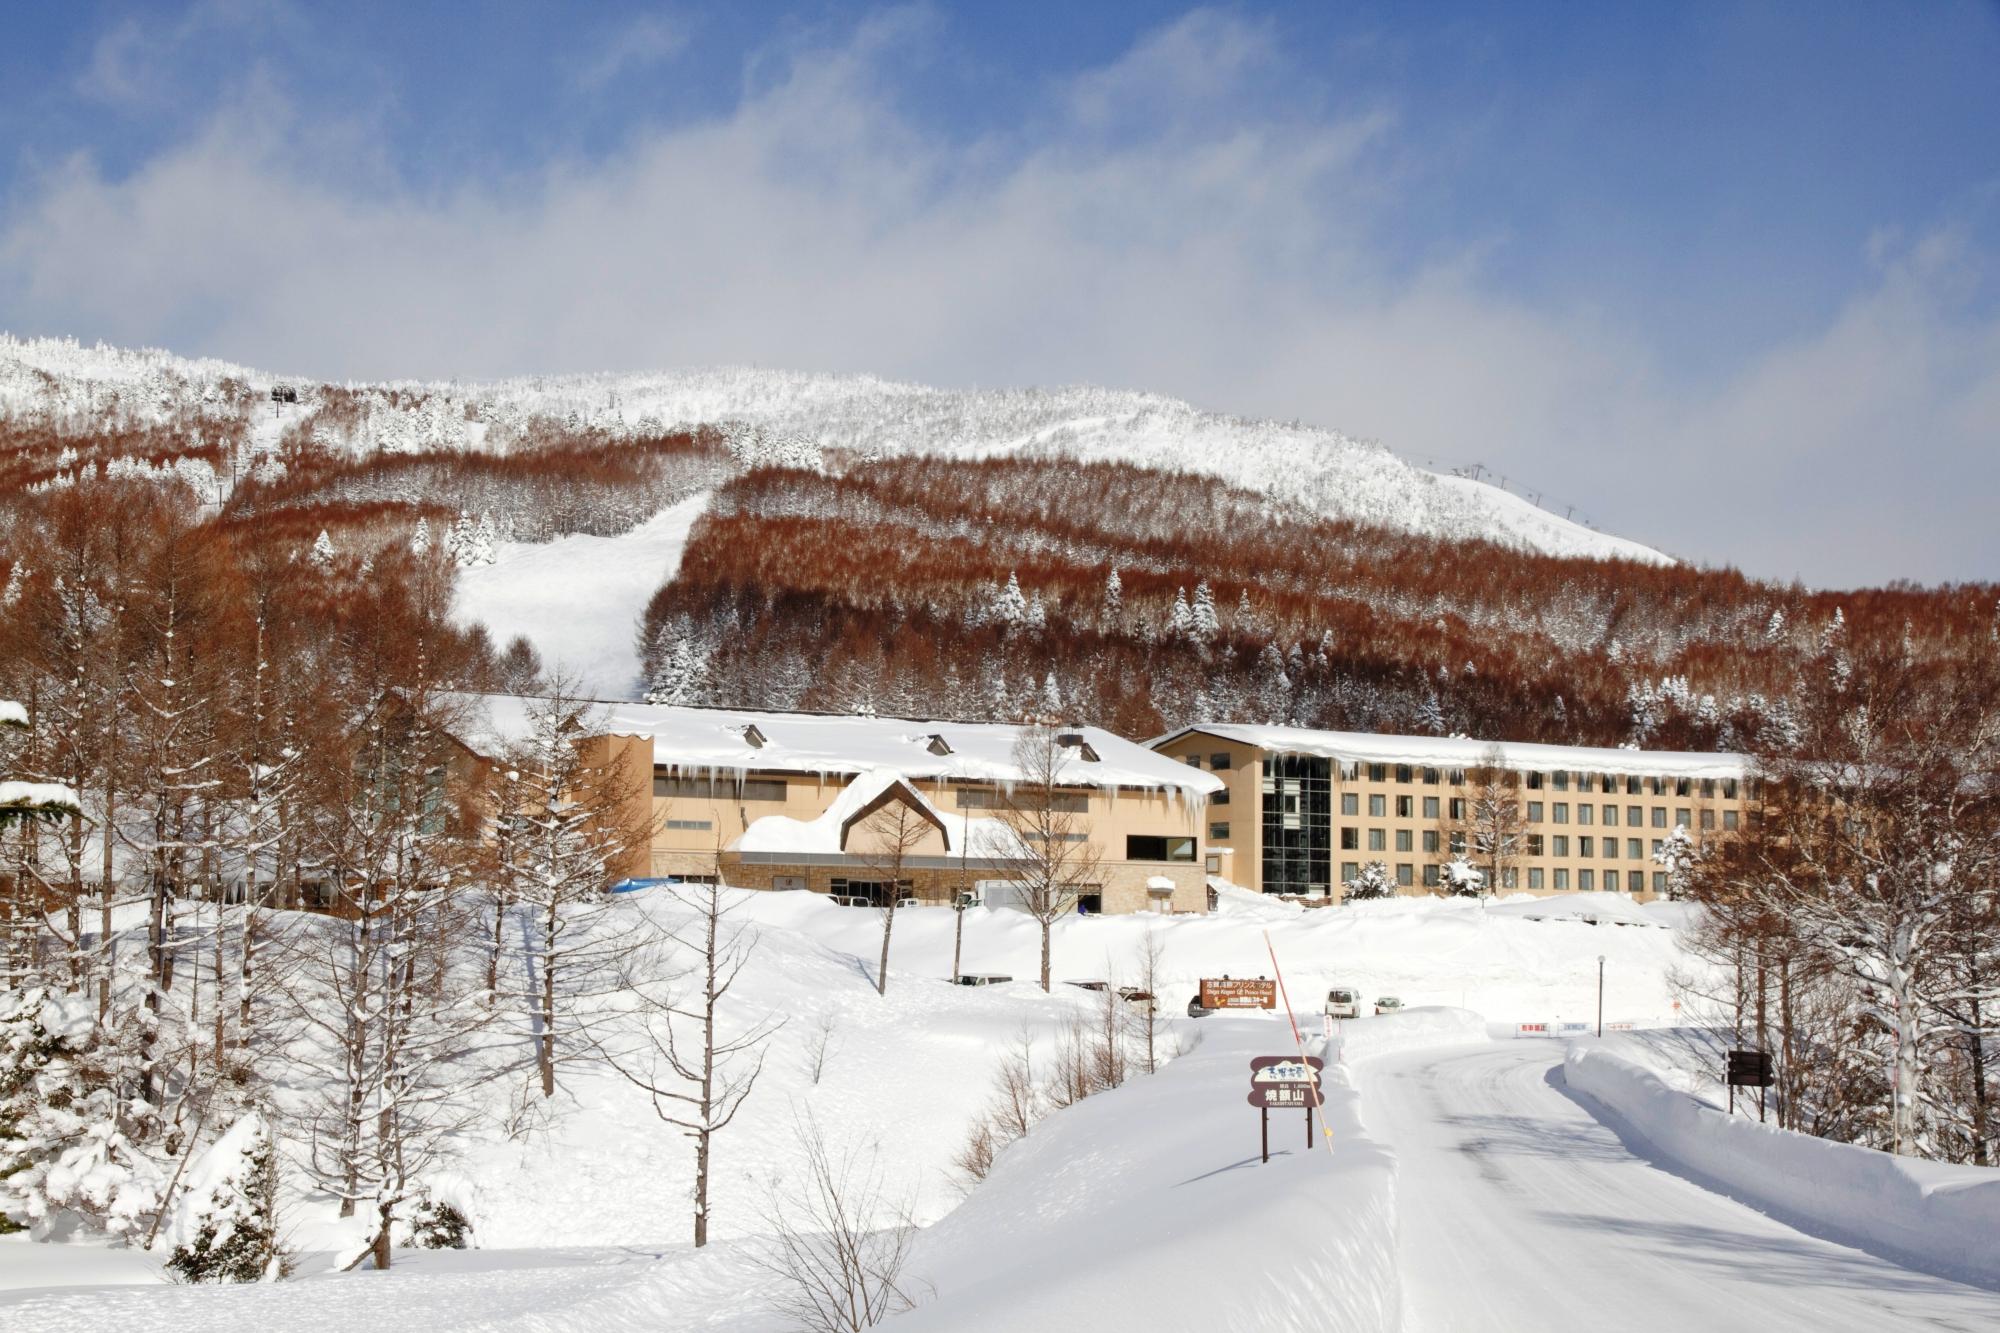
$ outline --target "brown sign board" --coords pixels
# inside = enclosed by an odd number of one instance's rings
[[[1771,1056],[1768,1052],[1753,1050],[1732,1050],[1727,1053],[1726,1082],[1732,1086],[1767,1087],[1774,1084]]]
[[[1256,1056],[1251,1062],[1251,1090],[1247,1099],[1252,1106],[1271,1109],[1300,1109],[1314,1106],[1320,1103],[1315,1087],[1324,1068],[1324,1061],[1317,1057],[1300,1058],[1295,1056]]]
[[[1271,1009],[1276,1008],[1276,983],[1268,979],[1205,979],[1200,982],[1200,1005],[1206,1009],[1258,1008]]]

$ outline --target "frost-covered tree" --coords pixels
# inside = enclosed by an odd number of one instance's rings
[[[660,629],[651,655],[655,663],[644,696],[647,703],[680,706],[698,706],[711,702],[707,648],[689,616],[682,614]]]
[[[1213,638],[1220,633],[1220,623],[1217,614],[1212,591],[1206,579],[1198,583],[1190,612],[1190,630],[1193,635],[1204,640]]]
[[[1486,892],[1486,875],[1462,856],[1453,856],[1442,865],[1442,879],[1447,895],[1462,897],[1480,897]]]
[[[1006,584],[997,591],[989,608],[988,619],[995,623],[1010,627],[1019,625],[1027,621],[1029,610],[1028,603],[1019,582],[1017,573],[1010,572]]]
[[[309,557],[312,565],[322,573],[330,571],[334,564],[336,553],[327,530],[322,529],[313,543]]]
[[[1114,567],[1107,577],[1103,591],[1101,610],[1102,620],[1107,628],[1116,629],[1122,622],[1124,611],[1122,580],[1118,569]]]
[[[1184,587],[1177,587],[1167,626],[1167,637],[1171,639],[1184,639],[1193,633],[1194,622]]]
[[[1379,860],[1373,860],[1364,864],[1353,878],[1343,881],[1343,900],[1369,900],[1396,897],[1398,887],[1387,864]]]
[[[433,543],[427,517],[420,515],[413,534],[410,546],[412,554],[420,558],[427,555]]]
[[[241,1117],[187,1169],[169,1238],[173,1250],[165,1268],[182,1282],[247,1282],[275,1281],[288,1272],[289,1260],[282,1243],[278,1212],[279,1185],[278,1156],[268,1121],[254,1110]]]
[[[493,565],[497,558],[497,532],[490,512],[483,512],[473,534],[470,555],[466,563],[477,566]]]
[[[1676,824],[1671,833],[1652,854],[1652,858],[1665,875],[1666,894],[1669,899],[1678,901],[1688,897],[1702,857],[1700,846],[1683,824]]]

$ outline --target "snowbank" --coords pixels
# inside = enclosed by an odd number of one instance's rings
[[[1247,1104],[1249,1058],[1292,1050],[1290,1029],[1269,1017],[1228,1015],[1207,1020],[1200,1046],[1160,1071],[1057,1113],[1004,1153],[989,1179],[962,1206],[921,1237],[908,1271],[935,1288],[936,1298],[894,1324],[898,1329],[1046,1330],[1056,1328],[1144,1328],[1156,1330],[1392,1330],[1400,1327],[1401,1301],[1394,1250],[1393,1160],[1360,1127],[1357,1094],[1337,1066],[1328,1070],[1326,1091],[1333,1148],[1305,1141],[1303,1116],[1281,1112],[1271,1117],[1272,1159],[1259,1161],[1259,1114]]]
[[[1622,893],[1591,892],[1571,894],[1559,897],[1536,898],[1525,895],[1491,904],[1488,909],[1490,915],[1534,921],[1552,921],[1575,922],[1590,925],[1611,925],[1671,928],[1673,921],[1650,911]]]
[[[1820,1139],[1719,1112],[1673,1090],[1655,1073],[1598,1046],[1574,1045],[1566,1055],[1564,1070],[1569,1087],[1595,1100],[1664,1155],[1746,1201],[1783,1214],[1838,1241],[1943,1275],[1992,1287],[2000,1282],[2000,1171],[1905,1159],[1870,1149]]]
[[[1373,1057],[1430,1048],[1482,1044],[1489,1042],[1487,1020],[1480,1014],[1461,1008],[1435,1006],[1403,1010],[1398,1013],[1341,1022],[1329,1049],[1330,1056],[1351,1067]]]

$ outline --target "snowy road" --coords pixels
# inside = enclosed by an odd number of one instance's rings
[[[1406,1329],[1414,1331],[1478,1330],[1758,1330],[1990,1330],[2000,1326],[2000,1295],[1933,1277],[1800,1232],[1637,1157],[1562,1088],[1562,1048],[1555,1043],[1520,1042],[1377,1058],[1357,1071],[1368,1132],[1395,1150]]]

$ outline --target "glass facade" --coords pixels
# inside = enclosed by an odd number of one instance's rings
[[[1328,759],[1297,755],[1269,754],[1262,760],[1262,889],[1268,893],[1328,893],[1331,887],[1331,763]]]

